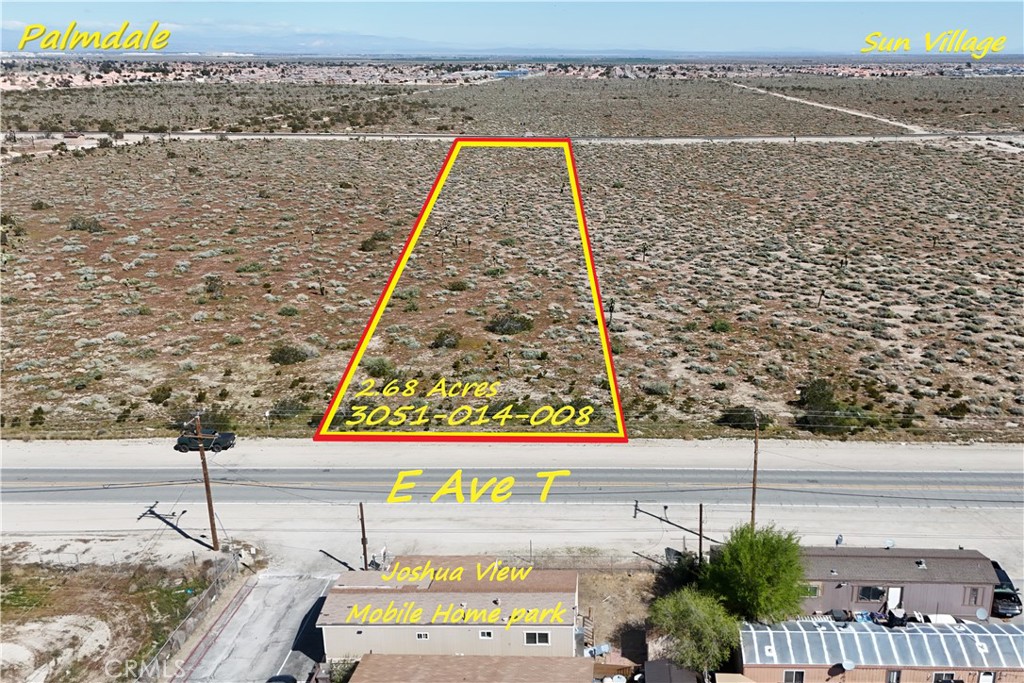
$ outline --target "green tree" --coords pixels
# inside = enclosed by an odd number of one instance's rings
[[[679,666],[692,670],[702,671],[707,682],[709,672],[718,668],[728,660],[732,650],[739,645],[739,625],[715,596],[703,593],[692,587],[687,587],[652,602],[650,614],[651,620],[670,639],[670,659]]]
[[[720,597],[724,605],[737,617],[756,622],[778,622],[799,614],[803,596],[804,571],[799,540],[794,532],[778,529],[773,525],[757,528],[750,525],[742,525],[731,530],[729,540],[716,550],[706,567],[700,583],[702,589]]]

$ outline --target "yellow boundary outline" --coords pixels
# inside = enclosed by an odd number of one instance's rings
[[[495,437],[499,440],[505,437],[542,440],[569,439],[574,441],[622,439],[626,436],[616,377],[613,369],[608,333],[599,296],[595,270],[592,258],[572,151],[569,140],[519,140],[457,139],[438,177],[381,299],[354,355],[315,437],[397,437],[402,438],[421,437],[425,440],[440,437],[470,437],[476,439]],[[460,151],[464,147],[561,148],[564,153],[581,242],[583,249],[594,309],[601,332],[600,336],[611,400],[618,429],[613,432],[481,432],[401,431],[328,431],[343,400],[370,341],[400,279],[410,256],[430,215]]]

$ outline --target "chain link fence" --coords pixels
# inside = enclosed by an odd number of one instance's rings
[[[211,571],[215,573],[208,587],[196,598],[191,610],[168,636],[165,642],[151,658],[139,666],[136,683],[157,683],[162,680],[171,679],[184,662],[185,654],[181,651],[184,645],[204,621],[219,598],[238,574],[241,568],[237,555],[233,553],[228,557],[221,558]]]
[[[636,555],[625,555],[604,552],[596,548],[580,548],[555,551],[544,550],[522,553],[509,552],[499,558],[505,564],[517,566],[528,565],[538,569],[559,569],[625,571],[652,570],[652,562]]]

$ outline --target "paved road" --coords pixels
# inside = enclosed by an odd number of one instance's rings
[[[304,681],[315,662],[323,657],[322,635],[314,624],[322,604],[319,599],[334,581],[335,574],[316,576],[279,574],[271,571],[261,573],[237,611],[223,617],[225,621],[207,650],[197,653],[194,662],[190,662],[173,683],[217,683],[228,681],[235,683],[263,683],[268,680],[281,681]]]
[[[414,469],[495,466],[549,469],[629,468],[668,469],[748,469],[752,461],[752,440],[748,438],[693,440],[661,439],[632,439],[626,444],[527,444],[497,443],[467,444],[426,442],[413,445],[365,442],[314,443],[310,438],[261,438],[243,433],[237,446],[211,459],[220,466],[249,469],[309,467],[328,469],[371,466],[380,469]],[[984,443],[961,444],[939,443],[880,443],[872,442],[762,439],[760,443],[760,470],[823,470],[852,472],[925,471],[1015,472],[1019,482],[1024,472],[1024,447],[1020,444]],[[147,469],[197,467],[198,455],[173,452],[173,436],[159,438],[71,441],[64,440],[2,441],[3,468],[78,468]]]
[[[812,505],[1004,508],[1024,507],[1024,485],[1018,472],[969,472],[782,470],[760,471],[758,498],[762,505]],[[4,468],[1,493],[6,504],[35,502],[88,503],[149,503],[173,495],[186,504],[205,500],[198,467],[185,468],[48,469]],[[629,502],[739,504],[750,499],[751,470],[745,469],[583,468],[555,481],[550,490],[548,502],[601,503]],[[385,502],[400,470],[396,468],[295,468],[255,469],[223,466],[213,460],[211,470],[215,501],[226,503],[288,503],[305,501],[322,503]],[[462,475],[462,488],[468,500],[474,477],[484,486],[491,478],[515,477],[511,502],[537,502],[545,482],[534,469],[466,468]],[[415,502],[426,502],[452,475],[453,469],[432,468],[413,480],[418,486],[409,492]],[[441,501],[455,501],[450,494]]]

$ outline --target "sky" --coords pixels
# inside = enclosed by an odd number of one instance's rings
[[[138,2],[134,3],[58,2],[2,2],[2,50],[14,50],[26,23],[40,23],[61,31],[73,19],[82,30],[112,31],[127,19],[135,29],[157,21],[172,32],[167,52],[253,51],[267,53],[327,54],[400,51],[516,50],[613,52],[622,51],[693,53],[802,53],[858,56],[866,35],[879,30],[888,37],[909,36],[914,53],[923,53],[924,34],[962,28],[979,37],[1007,35],[1006,55],[1024,53],[1024,1],[1008,2],[618,2],[292,2]]]

